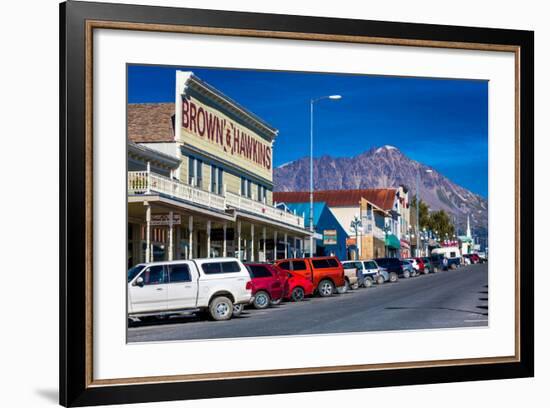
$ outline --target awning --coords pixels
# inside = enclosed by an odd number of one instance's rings
[[[385,240],[385,245],[390,248],[395,249],[400,249],[400,241],[396,236],[392,234],[387,234]]]

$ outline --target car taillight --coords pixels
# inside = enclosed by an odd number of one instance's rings
[[[246,284],[246,290],[252,290],[252,282],[250,281],[249,280]]]

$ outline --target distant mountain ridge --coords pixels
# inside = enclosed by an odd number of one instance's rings
[[[416,175],[420,173],[419,182],[420,198],[433,210],[445,210],[453,217],[460,233],[465,230],[467,214],[470,214],[470,221],[476,234],[485,236],[487,231],[488,217],[488,203],[486,199],[456,184],[432,168],[409,158],[394,146],[388,145],[371,149],[354,157],[343,157],[337,158],[327,155],[314,159],[314,185],[316,190],[358,189],[406,186],[413,195],[416,190]],[[307,191],[309,187],[309,157],[305,157],[274,168],[274,191]],[[431,173],[425,172],[432,169]]]

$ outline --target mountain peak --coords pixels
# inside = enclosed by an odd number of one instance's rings
[[[375,153],[380,153],[384,151],[399,150],[397,147],[389,145],[385,145],[381,147],[380,147],[375,150]]]

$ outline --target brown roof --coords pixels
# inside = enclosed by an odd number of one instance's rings
[[[314,202],[326,202],[329,207],[350,206],[358,206],[362,198],[363,198],[384,210],[392,210],[397,189],[393,188],[381,188],[377,189],[336,190],[314,191]],[[273,200],[277,202],[292,203],[301,203],[309,201],[309,192],[273,192]]]
[[[175,137],[174,129],[175,103],[144,103],[142,104],[128,104],[127,118],[128,124],[128,140],[135,142],[173,142]]]

